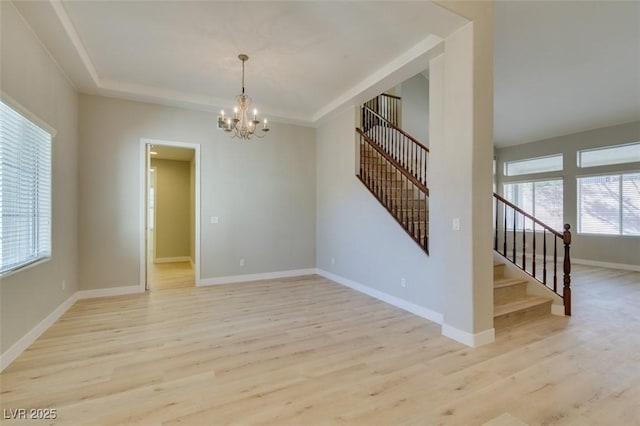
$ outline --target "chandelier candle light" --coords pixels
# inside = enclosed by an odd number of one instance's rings
[[[258,112],[257,109],[253,109],[253,113],[252,120],[249,120],[248,111],[251,104],[251,98],[245,92],[244,76],[245,74],[245,62],[250,58],[245,54],[241,54],[237,57],[242,61],[242,93],[236,97],[237,105],[234,109],[233,117],[225,117],[225,113],[223,109],[218,118],[218,128],[223,129],[225,132],[230,133],[232,138],[236,137],[240,139],[247,140],[255,136],[259,138],[263,138],[269,130],[267,119],[265,117],[261,130],[257,131],[260,121],[257,117]]]

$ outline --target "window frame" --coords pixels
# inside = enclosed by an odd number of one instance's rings
[[[504,161],[502,173],[504,177],[514,178],[518,178],[522,176],[534,175],[550,173],[556,173],[564,171],[564,152],[533,157],[522,158],[522,159]],[[539,171],[530,171],[525,173],[513,174],[509,174],[508,170],[509,164],[526,162],[529,161],[540,160],[548,158],[554,158],[559,156],[561,165],[558,169]]]
[[[554,176],[552,177],[546,177],[534,179],[528,179],[510,180],[506,182],[502,182],[502,196],[510,202],[524,210],[523,208],[519,206],[513,201],[508,199],[507,196],[506,186],[511,185],[531,183],[532,185],[532,200],[533,212],[527,212],[535,217],[535,184],[538,183],[555,182],[557,181],[561,183],[562,187],[562,221],[560,229],[556,230],[561,231],[565,222],[564,215],[564,203],[565,193],[564,176]],[[541,233],[544,231],[541,227],[536,227],[535,231],[530,228],[524,228],[524,232],[532,232]],[[513,224],[507,223],[507,230],[513,230]],[[546,225],[552,227],[550,223],[542,222]],[[519,229],[516,223],[516,230],[523,228],[521,226]],[[532,219],[522,219],[525,221]]]
[[[640,141],[635,142],[630,142],[621,144],[602,146],[594,148],[576,149],[576,165],[579,169],[583,169],[596,168],[617,166],[627,164],[640,162],[640,160],[635,160],[621,161],[610,163],[597,164],[589,165],[583,165],[582,163],[581,154],[587,152],[602,151],[625,147],[637,145],[640,150]]]
[[[626,234],[623,233],[624,226],[623,223],[623,210],[622,206],[623,200],[622,193],[623,181],[623,176],[625,175],[640,174],[640,170],[626,170],[624,171],[620,171],[593,173],[576,175],[576,222],[577,220],[576,233],[579,235],[598,237],[631,238],[640,238],[640,235]],[[605,233],[581,232],[582,225],[581,210],[581,194],[580,179],[600,176],[607,177],[618,177],[619,179],[618,185],[619,193],[619,213],[618,211],[619,221],[618,226],[619,230],[617,234]],[[596,167],[607,167],[605,166],[593,166]]]
[[[10,267],[0,273],[0,278],[5,278],[16,273],[50,261],[53,256],[53,150],[54,140],[57,134],[56,130],[26,108],[5,93],[0,91],[0,101],[7,107],[12,110],[20,116],[22,120],[26,120],[30,125],[38,128],[49,136],[48,141],[48,168],[47,172],[49,181],[47,199],[48,197],[48,216],[46,225],[49,227],[48,236],[48,251],[43,255],[39,255],[33,258],[28,259],[24,259]],[[2,222],[2,212],[0,208],[0,225]],[[3,261],[0,257],[0,269]],[[3,250],[0,246],[0,255]],[[0,199],[2,198],[2,194],[0,194]],[[0,236],[2,231],[0,228]]]

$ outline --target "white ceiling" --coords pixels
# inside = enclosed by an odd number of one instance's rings
[[[236,55],[243,52],[251,56],[246,66],[246,87],[259,111],[272,119],[310,125],[351,102],[365,100],[426,69],[429,57],[439,52],[442,39],[467,21],[427,1],[216,2],[212,1],[46,1],[14,3],[75,86],[83,92],[214,111],[232,106],[240,88],[241,64]],[[496,146],[508,146],[640,119],[640,2],[514,1],[495,2],[495,97],[494,132]]]
[[[236,56],[245,52],[250,58],[246,65],[246,88],[257,109],[273,117],[310,125],[366,88],[390,76],[397,70],[409,66],[413,75],[426,68],[428,62],[425,55],[445,37],[467,21],[428,1],[354,2],[318,2],[110,1],[51,1],[43,2],[15,2],[16,6],[80,91],[212,110],[234,105],[234,99],[241,89],[241,63]],[[381,91],[401,81],[389,81]]]
[[[590,1],[502,1],[495,4],[494,141],[497,146],[514,145],[621,123],[640,120],[640,2]]]

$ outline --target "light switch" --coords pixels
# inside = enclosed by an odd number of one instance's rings
[[[218,224],[219,220],[220,219],[216,216],[211,216],[210,221],[211,224]]]
[[[452,225],[453,230],[455,231],[459,231],[460,229],[460,218],[453,218]]]

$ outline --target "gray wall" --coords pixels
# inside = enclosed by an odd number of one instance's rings
[[[83,289],[139,285],[140,185],[140,139],[147,138],[201,144],[201,278],[208,278],[289,270],[315,267],[315,132],[312,128],[274,123],[266,139],[243,142],[231,138],[215,128],[215,114],[82,94],[80,100],[80,218],[80,276]],[[219,224],[210,224],[210,216],[219,216]],[[242,268],[238,261],[245,258],[246,265]]]
[[[356,109],[351,109],[331,121],[324,123],[318,128],[317,155],[317,231],[317,267],[324,270],[440,313],[442,302],[442,276],[434,256],[428,257],[356,177],[354,169],[356,151],[355,147]],[[400,280],[406,278],[406,287],[401,287]],[[436,226],[431,228],[433,233],[439,232]],[[336,263],[331,264],[332,257]]]
[[[502,193],[504,183],[529,179],[563,178],[564,191],[564,221],[572,226],[572,258],[591,261],[632,265],[640,265],[640,237],[631,236],[582,235],[577,233],[577,184],[576,177],[591,174],[640,170],[640,163],[632,163],[610,166],[594,167],[581,169],[577,167],[577,150],[600,147],[640,141],[640,121],[638,121],[554,138],[495,150],[497,157],[498,192]],[[504,162],[521,159],[563,153],[564,171],[543,173],[525,177],[520,176],[512,177],[503,176]]]
[[[191,243],[191,218],[192,214],[191,203],[191,171],[190,162],[159,159],[151,159],[151,166],[156,168],[156,180],[155,195],[156,199],[155,210],[155,259],[182,257],[191,257],[190,247]]]
[[[429,82],[421,72],[400,84],[398,92],[402,99],[402,129],[426,146],[429,146]]]
[[[47,123],[57,131],[57,136],[53,139],[52,156],[53,197],[52,248],[52,259],[42,264],[22,270],[0,280],[0,352],[4,352],[73,294],[77,291],[77,163],[77,117],[78,101],[76,93],[39,41],[25,24],[11,3],[3,1],[0,5],[1,25],[1,73],[0,88],[8,95],[40,119]],[[66,289],[62,290],[62,280],[66,280]]]

